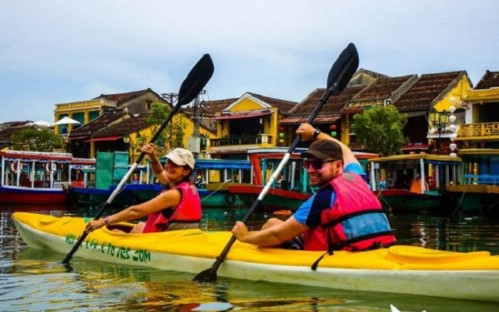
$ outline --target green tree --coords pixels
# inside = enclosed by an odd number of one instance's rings
[[[10,137],[10,141],[12,142],[12,149],[17,150],[30,151],[53,152],[55,148],[60,148],[63,144],[63,138],[55,133],[51,130],[32,128],[23,128],[25,129],[18,130],[12,133]]]
[[[185,133],[186,123],[180,118],[175,118],[175,115],[165,129],[160,135],[156,141],[156,145],[160,148],[164,149],[163,152],[170,149],[177,147],[183,147],[183,140]],[[151,110],[152,114],[147,120],[147,124],[152,127],[152,133],[155,133],[166,119],[170,113],[170,107],[162,103],[157,102],[153,102],[151,106]]]
[[[370,152],[377,153],[383,156],[393,155],[401,153],[401,147],[408,141],[403,135],[403,129],[407,122],[407,114],[400,114],[395,106],[391,105],[375,108],[365,111],[361,114],[357,114],[353,118],[352,130],[355,132],[357,143],[362,145],[367,148]]]

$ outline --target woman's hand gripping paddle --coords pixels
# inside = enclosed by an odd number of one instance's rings
[[[355,45],[350,43],[342,52],[330,70],[327,81],[327,88],[321,99],[309,117],[306,123],[311,123],[319,112],[330,96],[339,94],[346,86],[358,68],[359,60],[358,54]],[[260,204],[270,188],[290,158],[293,151],[299,143],[300,138],[296,137],[289,149],[268,181],[256,200],[252,205],[241,221],[245,223]],[[225,258],[236,240],[233,235],[230,240],[216,260],[213,264],[212,267],[197,274],[193,280],[199,282],[215,282],[217,279],[217,270]]]
[[[153,135],[149,142],[150,143],[154,143],[171,120],[174,114],[178,111],[181,106],[189,103],[196,98],[205,86],[212,76],[214,71],[214,66],[211,58],[209,54],[205,54],[196,64],[191,70],[183,82],[179,90],[178,101],[171,111],[167,118]],[[95,220],[99,219],[102,215],[105,209],[112,203],[115,198],[121,191],[128,180],[139,164],[145,156],[145,152],[141,152],[141,154],[123,178],[107,200],[107,201],[100,205],[101,207],[94,219]],[[88,232],[83,232],[82,235],[62,262],[65,264],[69,263],[73,255],[87,236]]]

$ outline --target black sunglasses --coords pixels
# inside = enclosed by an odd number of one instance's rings
[[[328,159],[324,160],[320,159],[312,159],[308,160],[304,160],[303,163],[303,167],[308,170],[311,165],[315,170],[319,170],[323,167],[324,163],[333,162],[337,160],[332,159]]]

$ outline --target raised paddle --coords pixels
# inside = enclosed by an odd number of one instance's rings
[[[197,97],[210,79],[214,71],[214,66],[211,58],[209,54],[205,54],[196,64],[191,70],[183,82],[179,90],[178,101],[171,111],[166,119],[152,137],[148,143],[154,143],[171,120],[174,114],[178,111],[181,106],[189,103]],[[141,154],[129,170],[109,197],[106,202],[100,205],[101,207],[95,217],[94,220],[100,219],[104,211],[113,201],[120,192],[134,171],[145,156],[145,152],[141,152]],[[66,264],[70,261],[73,255],[87,236],[88,232],[83,232],[82,235],[62,262]]]
[[[357,69],[359,62],[358,54],[356,48],[351,42],[342,52],[330,70],[327,81],[327,88],[319,102],[309,117],[306,123],[311,123],[319,112],[330,96],[338,94],[344,89]],[[270,188],[290,158],[293,151],[299,143],[300,138],[296,137],[271,177],[262,190],[257,198],[242,219],[242,222],[247,222],[249,218],[260,204]],[[197,274],[193,280],[199,282],[215,282],[217,279],[217,270],[225,258],[236,240],[235,236],[232,236],[228,243],[212,265],[212,267]]]

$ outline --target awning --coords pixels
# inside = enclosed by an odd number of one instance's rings
[[[110,141],[115,141],[124,137],[121,136],[113,136],[109,137],[93,138],[89,140],[84,141],[87,142],[93,142]]]
[[[306,123],[308,119],[308,117],[299,117],[295,118],[285,118],[279,121],[279,124],[284,125],[290,125],[297,124]],[[340,117],[318,117],[314,118],[313,123],[314,124],[324,124],[333,123],[337,121]]]
[[[402,150],[406,151],[417,150],[427,150],[429,149],[429,145],[428,144],[418,143],[414,143],[412,144],[407,144],[402,146]]]
[[[78,136],[68,137],[68,140],[79,140],[86,139],[90,136],[86,135],[84,136]]]
[[[239,113],[239,112],[234,113],[224,114],[220,116],[211,117],[208,119],[217,120],[240,119],[259,117],[272,114],[272,112],[270,111],[257,111],[255,112],[243,112]]]
[[[444,130],[440,132],[439,132],[434,128],[432,128],[427,134],[427,139],[439,139],[446,138],[450,139],[458,137],[457,136],[457,128],[456,131]]]
[[[443,132],[439,134],[437,133],[430,133],[427,135],[427,139],[444,139],[444,138],[448,139],[452,139],[452,138],[457,136],[456,134],[447,132]]]

